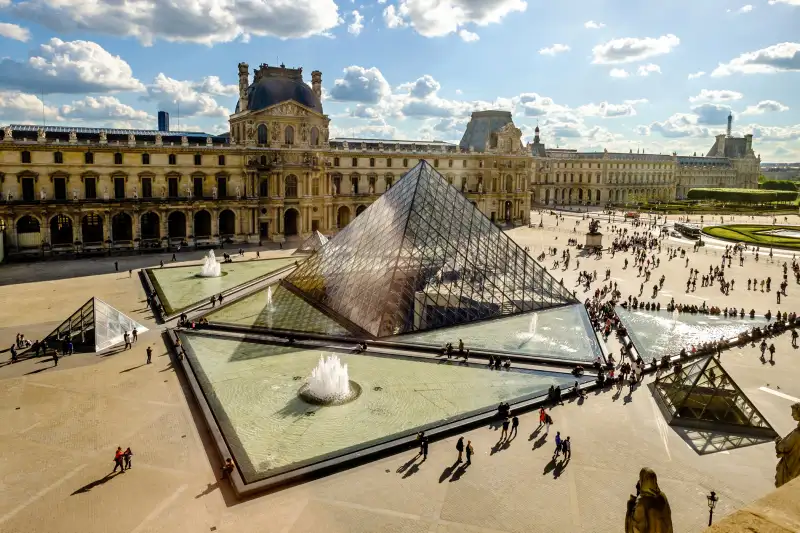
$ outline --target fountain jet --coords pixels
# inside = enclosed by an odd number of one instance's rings
[[[349,380],[348,369],[335,354],[326,358],[322,355],[317,365],[313,370],[307,382],[299,391],[299,396],[307,402],[318,405],[339,405],[356,399],[361,394],[361,387],[356,383]]]
[[[213,250],[209,250],[209,251],[204,260],[204,264],[202,265],[200,273],[198,275],[201,277],[221,277],[221,265],[217,261]]]

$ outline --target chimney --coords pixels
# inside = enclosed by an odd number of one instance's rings
[[[726,136],[722,134],[716,136],[717,144],[717,150],[716,157],[725,157]]]
[[[312,90],[317,97],[321,100],[322,96],[322,90],[321,86],[322,82],[322,75],[321,71],[316,70],[311,73],[312,75]]]
[[[753,135],[751,134],[747,134],[744,136],[745,140],[745,154],[748,154],[752,152],[752,143]]]
[[[247,92],[249,84],[249,65],[243,62],[238,64],[239,86],[239,105],[237,111],[238,112],[244,111],[248,109],[248,97]]]

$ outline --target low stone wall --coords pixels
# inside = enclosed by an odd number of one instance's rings
[[[726,517],[707,529],[705,533],[736,533],[747,532],[770,533],[796,533],[800,531],[800,478],[796,478],[791,482],[772,492],[748,506]]]

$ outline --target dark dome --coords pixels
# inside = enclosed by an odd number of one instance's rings
[[[248,110],[258,111],[285,101],[292,100],[321,114],[323,113],[321,103],[310,87],[302,81],[284,77],[264,76],[248,87]]]

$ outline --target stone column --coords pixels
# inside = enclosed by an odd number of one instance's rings
[[[110,214],[106,213],[103,216],[103,240],[105,245],[105,241],[111,239],[113,242],[113,232],[111,226],[111,218]]]

